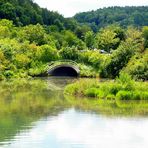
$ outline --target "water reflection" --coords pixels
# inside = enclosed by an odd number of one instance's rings
[[[134,102],[129,102],[111,101],[82,98],[74,98],[70,96],[63,96],[63,89],[66,84],[75,81],[74,79],[49,78],[51,79],[18,80],[9,81],[0,83],[0,147],[29,148],[42,148],[46,147],[57,148],[75,147],[78,148],[109,147],[111,144],[113,148],[118,146],[121,141],[123,147],[144,147],[148,145],[145,133],[148,131],[148,102],[144,101]]]
[[[74,109],[70,109],[61,113],[55,117],[50,117],[41,120],[35,123],[33,128],[31,129],[16,135],[15,137],[15,141],[8,145],[8,147],[17,148],[21,147],[22,148],[43,148],[41,147],[47,148],[51,147],[52,148],[99,148],[97,147],[105,148],[112,147],[116,148],[120,146],[120,148],[130,148],[132,147],[137,148],[141,147],[146,148],[148,144],[146,131],[148,131],[148,120],[141,118],[135,118],[131,119],[127,118],[108,118],[104,116],[100,115],[93,114],[89,114],[85,112],[80,112]]]
[[[37,80],[17,80],[6,82],[1,82],[0,89],[0,140],[1,144],[3,144],[5,140],[6,141],[13,138],[13,136],[21,130],[28,129],[32,127],[31,123],[38,120],[42,117],[50,115],[56,115],[67,107],[67,104],[62,101],[64,101],[61,96],[62,95],[60,89],[56,90],[56,88],[54,85],[50,85],[50,88],[48,84],[49,81],[40,79],[35,79]]]

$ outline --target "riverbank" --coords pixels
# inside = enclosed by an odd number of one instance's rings
[[[121,100],[148,100],[148,84],[147,82],[137,81],[132,80],[130,76],[126,74],[121,74],[119,77],[114,80],[110,80],[102,82],[101,82],[97,79],[89,80],[91,79],[81,79],[74,83],[66,86],[64,92],[64,94],[66,94],[74,96],[80,96],[94,98],[112,100],[116,99]]]

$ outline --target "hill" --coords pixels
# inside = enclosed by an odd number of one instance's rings
[[[8,19],[13,21],[15,25],[19,26],[22,25],[37,24],[37,23],[47,25],[57,25],[61,27],[63,27],[64,22],[65,24],[66,19],[61,15],[57,12],[50,11],[44,8],[41,8],[35,3],[31,0],[1,0],[0,3],[0,19]]]
[[[111,7],[107,8],[99,9],[95,11],[84,12],[76,14],[74,17],[78,22],[82,24],[86,24],[90,26],[95,31],[102,27],[115,23],[117,23],[121,26],[126,27],[130,25],[137,26],[135,27],[143,26],[147,26],[148,24],[148,6],[141,6],[139,7]]]

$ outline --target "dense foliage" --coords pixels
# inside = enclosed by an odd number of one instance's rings
[[[37,4],[32,1],[34,0],[1,0],[0,3],[0,19],[8,19],[13,21],[15,25],[20,26],[22,26],[32,24],[36,24],[38,23],[44,25],[53,25],[52,28],[55,29],[63,30],[65,28],[72,29],[70,30],[74,29],[75,26],[76,28],[76,21],[72,19],[66,19],[61,15],[58,12],[50,11],[45,8],[40,8]]]
[[[136,79],[148,80],[148,32],[147,7],[127,7],[123,8],[117,7],[100,9],[95,11],[77,14],[74,18],[65,18],[56,12],[52,12],[45,9],[41,8],[31,0],[1,0],[0,3],[0,79],[18,77],[41,76],[47,75],[48,64],[53,61],[66,59],[76,61],[79,65],[81,71],[79,75],[89,77],[98,76],[108,78],[115,78],[122,71],[127,73]],[[96,30],[92,27],[95,22],[96,29]],[[98,20],[99,22],[94,21]],[[127,26],[132,25],[134,26]]]
[[[148,7],[146,6],[142,6],[140,7],[112,7],[100,9],[96,10],[97,11],[84,12],[76,14],[74,17],[77,21],[83,24],[87,24],[88,25],[95,31],[97,31],[99,28],[110,25],[111,24],[116,22],[117,23],[124,27],[126,27],[130,25],[137,26],[135,27],[143,26],[147,26],[148,24]]]
[[[69,30],[64,30],[60,32],[56,30],[50,30],[45,26],[39,24],[35,25],[30,25],[22,27],[16,27],[13,22],[5,19],[1,19],[0,22],[0,79],[16,77],[38,76],[42,76],[46,74],[49,62],[63,59],[77,61],[75,62],[80,63],[81,75],[84,76],[98,76],[100,72],[101,77],[113,78],[119,75],[120,71],[123,71],[128,73],[135,78],[138,79],[148,80],[148,71],[147,36],[147,27],[145,27],[141,30],[131,27],[127,29],[123,29],[118,25],[111,25],[100,29],[96,34],[88,30],[84,35],[84,40],[78,37],[76,33]]]

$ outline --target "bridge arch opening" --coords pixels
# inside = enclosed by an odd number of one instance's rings
[[[79,74],[77,70],[74,68],[70,66],[59,66],[52,69],[52,70],[48,72],[51,76],[65,76],[74,77],[78,77]]]

